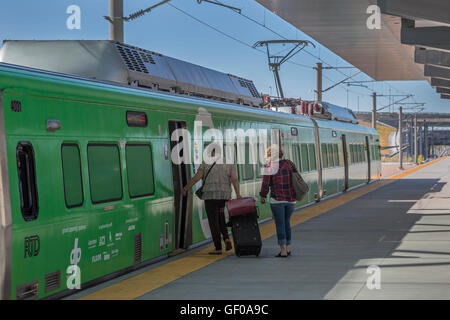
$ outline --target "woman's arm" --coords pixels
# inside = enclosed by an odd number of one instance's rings
[[[272,176],[268,175],[264,175],[263,177],[263,181],[261,186],[260,195],[261,198],[260,199],[261,203],[265,204],[265,199],[269,191],[270,177]]]
[[[202,168],[199,168],[199,169],[192,179],[189,181],[183,189],[183,196],[186,196],[187,192],[187,191],[191,190],[192,186],[196,184],[199,180],[203,178],[203,176],[204,172]]]
[[[236,194],[237,199],[239,199],[241,198],[240,191],[240,187],[238,179],[237,171],[235,167],[233,165],[231,172],[231,181]]]

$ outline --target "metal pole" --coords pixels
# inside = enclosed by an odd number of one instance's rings
[[[322,85],[322,71],[323,67],[322,63],[317,63],[317,69],[316,67],[317,73],[317,85],[316,100],[319,102],[323,101],[322,100],[322,94],[323,90]]]
[[[423,125],[419,127],[419,154],[422,155],[422,161],[423,159],[423,130],[424,132],[423,128]]]
[[[281,82],[278,71],[278,67],[276,67],[272,70],[274,70],[275,77],[277,84],[277,85],[279,92],[281,98],[284,98],[283,90],[282,89]]]
[[[121,42],[124,42],[124,31],[123,8],[123,0],[109,0],[109,9],[111,22],[110,23],[110,40]]]
[[[424,159],[427,160],[428,160],[429,147],[428,144],[428,125],[425,124],[425,120],[424,123]]]
[[[434,128],[432,125],[431,130],[431,155],[433,159],[435,155],[434,146]]]
[[[413,157],[413,153],[414,135],[414,122],[413,118],[411,118],[409,124],[409,149],[408,147],[409,152],[409,154],[408,152],[409,157]]]
[[[417,165],[418,161],[418,136],[417,119],[417,114],[415,114],[414,121],[414,156],[415,162]]]
[[[373,96],[372,94],[373,100],[372,117],[372,127],[376,129],[376,100],[377,96],[376,92],[373,92]]]
[[[399,147],[399,169],[402,170],[403,170],[403,147],[402,128],[402,107],[399,107]]]

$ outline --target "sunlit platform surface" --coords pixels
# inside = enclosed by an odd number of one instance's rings
[[[164,277],[165,268],[173,268],[173,262],[179,263],[180,268],[193,262],[188,257],[208,259],[207,249],[211,244],[189,251],[97,286],[73,294],[69,299],[198,299],[202,300],[293,299],[450,299],[450,184],[450,158],[445,158],[404,176],[371,184],[321,203],[323,212],[293,227],[292,255],[287,258],[274,258],[279,251],[275,235],[269,235],[264,241],[260,257],[251,256],[238,258],[233,252],[181,276],[167,277],[167,281],[149,290],[145,288],[151,282],[152,272],[158,270],[153,277]],[[292,217],[297,219],[313,209],[316,205],[299,211]]]

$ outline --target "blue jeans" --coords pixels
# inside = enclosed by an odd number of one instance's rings
[[[294,203],[282,203],[278,204],[270,204],[273,215],[275,221],[278,241],[278,245],[290,245],[291,241],[291,233],[290,218],[294,210]]]

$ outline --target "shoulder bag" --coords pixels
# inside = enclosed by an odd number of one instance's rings
[[[210,168],[205,176],[202,180],[203,180],[202,186],[195,192],[196,196],[202,200],[203,200],[203,188],[207,178],[212,169],[216,163],[215,161],[214,163],[211,168]]]
[[[297,169],[292,167],[291,163],[289,163],[292,171],[292,184],[295,191],[297,201],[301,201],[304,197],[309,191],[309,188],[307,184],[301,176]]]

